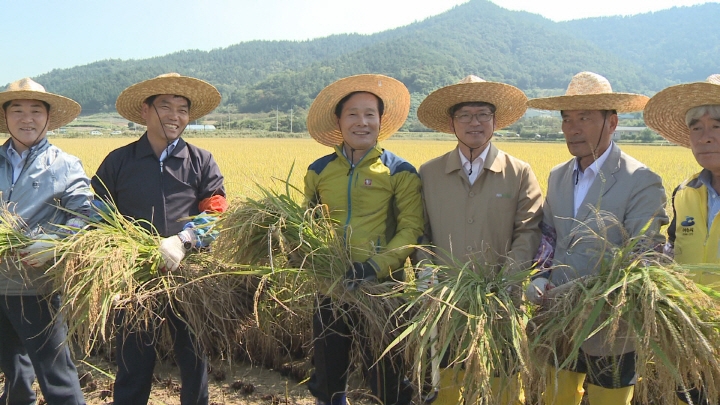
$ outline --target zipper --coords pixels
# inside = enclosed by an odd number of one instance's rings
[[[167,208],[165,203],[164,184],[164,162],[159,160],[160,172],[160,189],[162,198],[163,220],[163,233],[167,233],[168,229],[167,220]]]
[[[37,154],[31,149],[26,158],[20,173],[17,179],[19,181],[21,177],[28,167],[31,160],[31,158],[35,158]],[[12,184],[9,191],[6,199],[9,203],[11,200],[15,184],[17,183],[17,181],[10,183]],[[11,169],[10,171],[11,181],[13,176],[12,169],[14,169],[12,163],[10,163]]]
[[[357,163],[358,164],[353,164],[343,151],[343,156],[346,159],[350,166],[350,170],[348,172],[347,202],[347,215],[344,228],[343,226],[343,238],[347,241],[347,228],[350,223],[352,215],[352,187],[353,179],[355,176],[355,170],[362,162],[365,158],[375,147],[368,150],[361,158]]]

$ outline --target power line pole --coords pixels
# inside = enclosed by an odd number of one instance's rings
[[[290,133],[294,132],[293,131],[293,110],[291,106],[290,113]]]
[[[277,104],[276,107],[276,132],[279,132],[279,112]]]

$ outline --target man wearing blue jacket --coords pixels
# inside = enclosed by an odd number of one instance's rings
[[[25,405],[36,404],[36,395],[31,386],[36,376],[46,403],[53,405],[79,405],[85,403],[79,384],[77,373],[66,344],[67,328],[62,319],[53,318],[60,306],[60,296],[46,287],[40,279],[54,257],[52,239],[57,239],[58,225],[81,227],[85,224],[78,218],[68,214],[68,210],[85,215],[89,213],[92,194],[80,160],[50,144],[46,138],[47,131],[56,129],[74,120],[80,114],[81,106],[72,99],[46,92],[43,86],[27,78],[10,84],[6,91],[0,93],[2,112],[0,119],[0,132],[10,133],[11,138],[0,147],[0,189],[3,207],[23,221],[22,231],[36,241],[20,251],[21,262],[7,256],[0,261],[0,368],[5,375],[5,387],[0,399],[1,404]]]

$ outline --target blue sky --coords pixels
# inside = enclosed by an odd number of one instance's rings
[[[0,86],[26,76],[35,76],[57,68],[66,68],[105,59],[141,59],[187,49],[211,50],[250,40],[304,40],[339,33],[373,33],[409,24],[443,12],[467,0],[172,0],[124,0],[118,1],[96,0],[36,0],[24,1],[0,0],[3,18],[0,24],[3,39],[0,43]],[[536,0],[491,0],[502,7],[536,13],[556,21],[607,15],[628,15],[680,6],[705,3],[697,0],[604,0],[600,1]]]

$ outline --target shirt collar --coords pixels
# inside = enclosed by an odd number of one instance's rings
[[[473,160],[472,164],[475,165],[476,163],[482,166],[486,159],[489,151],[490,149],[490,143],[488,143],[488,144],[484,150]],[[463,154],[461,150],[458,150],[460,157],[461,166],[463,166],[467,163],[470,163],[469,159]]]
[[[587,167],[584,171],[579,172],[585,174],[589,170],[595,176],[600,170],[600,169],[608,158],[615,143],[611,141],[611,143],[604,153]],[[574,171],[575,173],[579,171],[579,162],[580,158],[575,158]]]
[[[698,179],[708,190],[709,195],[717,195],[717,193],[713,187],[712,184],[712,174],[709,170],[705,169],[703,169],[700,173],[698,177]]]
[[[138,159],[143,158],[150,155],[155,156],[155,152],[153,151],[152,147],[148,138],[147,132],[145,132],[137,142],[135,150],[135,158]],[[183,137],[179,137],[171,143],[176,145],[171,152],[174,152],[174,150],[180,148],[179,152],[175,152],[174,155],[170,152],[169,155],[179,158],[183,158],[187,157],[187,149],[184,142]]]
[[[9,155],[11,159],[23,159],[27,157],[31,149],[27,149],[21,153],[16,151],[13,145],[13,142],[10,142],[7,149],[8,155]]]
[[[164,149],[159,158],[159,159],[162,163],[167,157],[171,155],[173,151],[176,147],[180,139],[181,138],[177,138],[176,140],[171,143]]]

